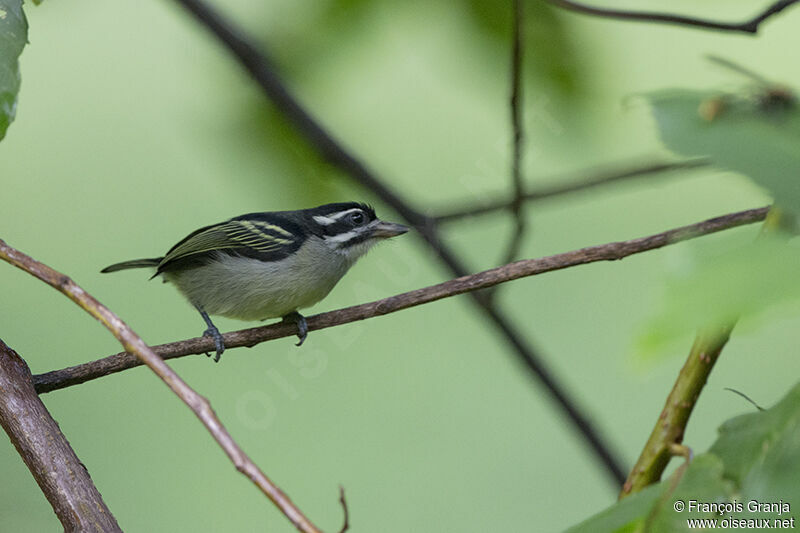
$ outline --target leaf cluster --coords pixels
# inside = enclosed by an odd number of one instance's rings
[[[687,519],[717,519],[732,518],[740,520],[769,519],[789,519],[793,515],[751,510],[752,502],[775,504],[800,502],[800,486],[797,482],[797,473],[800,469],[800,384],[797,384],[783,399],[770,409],[733,418],[725,422],[719,429],[719,437],[708,451],[694,458],[688,466],[681,466],[668,478],[615,504],[580,524],[568,529],[569,533],[626,531],[631,532],[647,531],[654,533],[688,531]],[[702,512],[709,507],[690,506],[690,501],[712,504],[742,504],[727,507],[732,512]],[[686,507],[680,512],[676,510],[676,502],[682,502]]]

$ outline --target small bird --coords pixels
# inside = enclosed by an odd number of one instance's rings
[[[409,227],[378,219],[373,208],[363,203],[348,202],[328,204],[309,209],[247,214],[196,230],[175,245],[162,257],[131,260],[111,265],[100,271],[105,273],[134,268],[154,267],[156,271],[151,279],[159,275],[176,287],[200,313],[208,328],[203,335],[214,339],[217,363],[225,349],[222,336],[208,315],[217,315],[244,320],[261,320],[280,317],[297,322],[299,347],[307,336],[307,320],[297,311],[311,306],[323,299],[356,261],[379,241],[406,233]]]

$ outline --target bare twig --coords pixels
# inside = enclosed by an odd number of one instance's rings
[[[507,263],[512,261],[520,255],[520,253],[526,232],[527,226],[524,211],[521,209],[514,213],[514,225],[513,225],[511,238],[504,253],[502,262]]]
[[[513,0],[513,17],[511,71],[511,85],[510,108],[512,139],[512,154],[511,177],[513,192],[513,197],[509,207],[515,219],[515,227],[504,257],[503,263],[511,262],[518,256],[526,228],[525,214],[523,209],[524,201],[524,183],[522,175],[522,168],[524,133],[522,118],[522,100],[523,96],[521,84],[522,74],[522,58],[523,48],[522,43],[523,11],[522,0]]]
[[[339,533],[345,533],[349,528],[349,512],[348,507],[345,496],[345,491],[343,486],[340,486],[340,501],[343,511],[344,517],[342,526]]]
[[[778,0],[757,15],[747,20],[737,23],[729,23],[706,19],[666,13],[609,9],[595,7],[568,0],[546,0],[547,2],[571,11],[594,16],[622,20],[657,23],[687,26],[703,29],[737,32],[756,34],[764,21],[796,3],[800,0]]]
[[[46,497],[66,531],[89,531],[122,532],[116,520],[107,507],[86,469],[35,391],[30,370],[25,361],[0,339],[0,422]]]
[[[703,159],[686,160],[688,161],[655,163],[620,169],[618,168],[598,172],[588,177],[574,178],[563,178],[543,180],[556,183],[556,185],[540,186],[524,193],[522,198],[526,201],[534,201],[548,199],[570,193],[583,191],[614,182],[644,177],[664,172],[693,169],[708,166],[708,161]],[[484,201],[477,205],[465,204],[438,215],[431,217],[438,223],[453,222],[467,217],[490,214],[497,211],[510,209],[514,203],[514,199],[497,198],[492,200]]]
[[[315,119],[311,116],[291,93],[277,74],[271,61],[250,42],[241,31],[227,21],[201,0],[174,0],[184,7],[213,33],[236,57],[285,117],[323,158],[346,173],[355,181],[373,192],[394,209],[411,225],[415,227],[443,264],[456,276],[464,276],[469,272],[460,259],[442,240],[435,221],[423,214],[381,180],[339,142]],[[621,485],[625,476],[619,460],[610,452],[610,447],[600,436],[589,418],[583,415],[576,402],[550,372],[543,360],[514,326],[492,303],[483,292],[470,293],[473,301],[484,313],[489,322],[500,331],[514,353],[565,412],[577,431],[581,434],[611,476]]]
[[[257,467],[232,438],[216,415],[207,399],[197,393],[187,384],[137,335],[117,316],[65,275],[7,245],[4,241],[0,240],[0,258],[27,272],[61,292],[99,321],[118,339],[125,349],[153,370],[178,397],[193,411],[234,464],[237,470],[249,478],[284,514],[300,531],[314,533],[320,532],[275,484]]]
[[[759,405],[746,394],[733,388],[726,387],[723,389],[736,394],[740,396],[753,405],[756,409],[760,411],[764,411],[765,409]]]
[[[764,207],[729,214],[641,238],[599,245],[542,258],[523,260],[479,273],[367,303],[307,317],[308,331],[323,329],[387,314],[452,296],[489,287],[516,279],[595,262],[616,260],[690,239],[763,220],[769,208]],[[141,365],[141,361],[124,352],[91,362],[34,376],[37,393],[44,393],[75,385]],[[223,335],[227,349],[244,346],[251,347],[262,342],[296,334],[296,328],[291,324],[280,322],[270,325],[230,332]],[[214,348],[212,339],[205,336],[152,347],[164,359],[168,359],[204,353]]]
[[[773,81],[769,80],[760,74],[752,70],[721,56],[710,54],[706,54],[706,59],[729,70],[737,73],[761,85],[765,88],[777,85]]]

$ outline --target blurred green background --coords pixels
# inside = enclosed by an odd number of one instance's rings
[[[22,81],[17,119],[0,145],[0,238],[71,276],[127,321],[150,344],[199,336],[203,322],[174,290],[136,271],[103,277],[98,269],[117,260],[158,255],[195,228],[246,212],[307,207],[333,201],[372,201],[383,218],[399,220],[397,215],[317,158],[284,123],[227,53],[173,2],[69,1],[27,5],[30,44],[21,55]],[[226,353],[218,366],[199,355],[170,362],[190,384],[207,397],[240,445],[320,527],[333,532],[341,525],[338,485],[346,487],[353,531],[558,531],[613,503],[617,492],[564,417],[464,296],[358,323],[312,333],[300,350],[287,338]],[[269,49],[305,105],[397,190],[433,214],[439,208],[509,191],[510,140],[507,104],[510,6],[497,2],[288,1],[248,2],[237,0],[219,6]],[[793,10],[767,23],[758,38],[599,20],[550,11],[528,2],[525,93],[526,177],[531,184],[581,176],[581,169],[664,158],[647,106],[635,95],[661,87],[740,87],[742,79],[703,60],[706,53],[723,55],[798,87],[800,74],[788,66],[799,42]],[[190,412],[148,371],[141,368],[42,396],[125,531],[294,531],[291,525],[234,468]],[[690,336],[656,362],[642,362],[632,348],[646,318],[659,310],[664,276],[715,236],[612,263],[592,265],[513,282],[501,288],[500,302],[626,461],[631,466],[649,433],[690,344]],[[527,206],[529,226],[521,257],[534,257],[639,236],[770,201],[759,189],[735,174],[705,170],[622,183]],[[0,337],[26,359],[35,374],[118,352],[116,340],[69,301],[22,272],[0,264]],[[753,408],[722,388],[734,387],[767,406],[785,394],[800,371],[795,351],[798,319],[776,319],[765,326],[737,331],[712,375],[684,441],[697,450],[706,450],[722,420]],[[441,281],[450,277],[419,238],[411,234],[379,248],[362,260],[312,313],[368,301]],[[12,446],[4,439],[0,460],[0,532],[53,532],[61,527]],[[474,271],[497,265],[513,226],[505,214],[452,223],[444,233]],[[683,0],[670,3],[671,10],[743,18],[752,14],[751,2],[712,2],[700,8]],[[252,325],[216,319],[222,331]]]

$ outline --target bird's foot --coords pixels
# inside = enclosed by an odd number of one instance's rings
[[[213,325],[203,332],[203,337],[210,337],[214,340],[215,344],[216,352],[214,358],[214,362],[219,362],[221,356],[225,349],[224,342],[223,338],[219,331],[216,327]],[[206,352],[206,357],[211,357],[210,353]]]
[[[308,328],[307,323],[305,317],[297,312],[295,311],[283,317],[283,321],[288,322],[293,321],[296,323],[298,330],[297,334],[299,341],[295,346],[301,346],[306,339],[308,334]]]
[[[200,307],[196,306],[197,309],[206,323],[208,327],[203,334],[204,337],[211,337],[215,343],[216,353],[214,359],[215,362],[219,362],[221,356],[225,349],[223,338],[216,326],[215,326],[206,312]],[[212,356],[206,351],[207,358]]]

